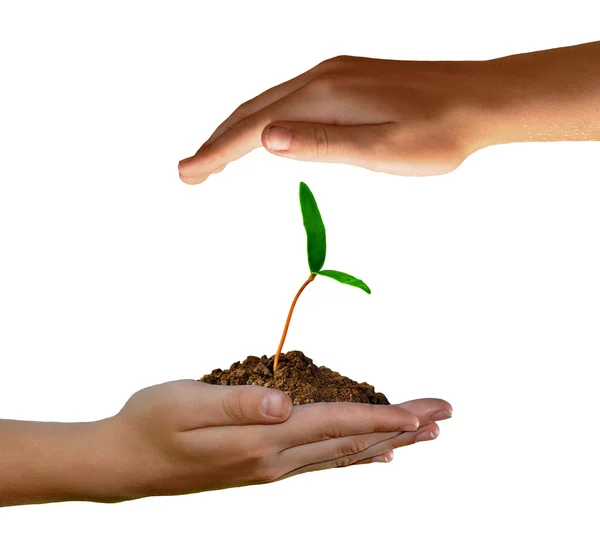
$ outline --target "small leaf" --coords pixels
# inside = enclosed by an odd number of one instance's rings
[[[324,265],[326,254],[326,234],[324,225],[314,196],[308,186],[301,181],[299,193],[303,221],[307,236],[307,248],[308,262],[311,273],[317,273]]]
[[[342,272],[331,270],[323,270],[316,273],[323,276],[329,277],[338,281],[342,283],[350,285],[361,289],[367,293],[371,294],[370,288],[361,280],[348,274]]]

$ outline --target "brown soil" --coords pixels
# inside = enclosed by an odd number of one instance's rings
[[[290,396],[294,405],[318,402],[350,402],[380,404],[390,404],[385,395],[375,392],[374,387],[365,382],[359,383],[323,366],[318,367],[300,351],[292,351],[281,354],[276,373],[273,373],[273,358],[248,356],[243,363],[236,362],[227,370],[216,369],[199,380],[206,383],[220,385],[257,385],[282,390]]]

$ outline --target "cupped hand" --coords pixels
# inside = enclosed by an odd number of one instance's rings
[[[118,480],[119,486],[113,486],[114,496],[106,499],[121,500],[147,496],[181,494],[275,481],[300,473],[361,463],[390,461],[393,449],[437,437],[439,430],[435,421],[449,418],[453,409],[447,402],[437,399],[423,399],[390,406],[349,403],[318,403],[292,407],[290,398],[283,392],[256,386],[217,386],[191,380],[181,380],[146,388],[133,395],[118,415],[110,419],[111,437],[115,442],[114,472],[111,477]]]
[[[271,89],[244,103],[220,125],[194,156],[181,161],[179,165],[180,178],[187,184],[196,184],[262,145],[273,154],[299,160],[352,164],[373,170],[402,175],[432,175],[445,173],[454,169],[470,154],[481,147],[481,127],[476,116],[485,111],[485,104],[480,97],[484,75],[482,62],[413,62],[340,56],[323,62],[305,73]]]

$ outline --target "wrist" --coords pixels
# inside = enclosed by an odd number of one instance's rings
[[[88,501],[110,503],[123,501],[134,498],[132,486],[134,475],[132,471],[133,455],[130,451],[125,432],[116,416],[98,421],[81,424],[63,424],[67,426],[81,426],[71,432],[69,447],[68,465],[65,470],[66,474],[62,474],[61,483],[66,500]]]
[[[125,452],[119,450],[121,436],[114,418],[88,423],[66,423],[28,422],[5,420],[0,421],[0,505],[12,505],[68,501],[85,501],[114,502],[127,499],[131,475],[127,473]]]
[[[555,141],[596,140],[600,138],[600,43],[522,54],[481,62],[478,67],[479,79],[478,95],[480,99],[478,148],[496,144],[533,141]]]

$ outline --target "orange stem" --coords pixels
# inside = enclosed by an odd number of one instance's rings
[[[292,315],[297,301],[300,295],[306,287],[311,282],[316,278],[316,274],[312,273],[309,277],[301,287],[297,293],[291,305],[284,328],[280,343],[277,349],[275,356],[273,368],[273,372],[275,372],[277,368],[280,356],[287,334]]]

